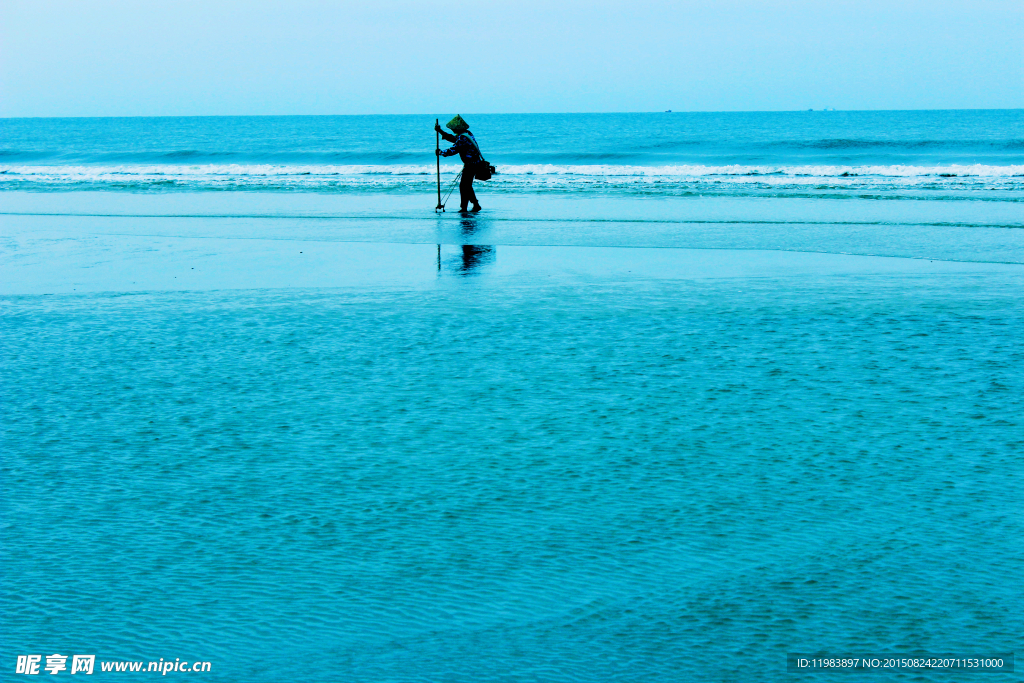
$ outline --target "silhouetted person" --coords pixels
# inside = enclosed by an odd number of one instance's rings
[[[466,211],[471,201],[473,205],[472,210],[478,212],[481,208],[473,188],[473,182],[477,165],[482,159],[482,155],[473,135],[469,130],[469,126],[459,114],[445,125],[456,135],[451,135],[442,130],[440,126],[435,123],[435,129],[445,141],[455,143],[448,150],[438,150],[437,154],[445,157],[459,154],[464,166],[460,183],[460,211]]]

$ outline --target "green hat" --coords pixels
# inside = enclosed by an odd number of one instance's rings
[[[456,115],[445,125],[456,134],[460,134],[465,132],[469,129],[469,125],[460,115]]]

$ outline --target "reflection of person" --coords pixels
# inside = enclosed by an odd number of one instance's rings
[[[469,274],[473,272],[478,268],[494,260],[494,247],[489,245],[462,245],[462,266],[461,270],[463,274]]]
[[[435,129],[445,141],[454,143],[452,147],[446,150],[438,150],[437,154],[441,156],[451,156],[459,154],[464,164],[460,186],[460,211],[466,211],[471,201],[473,205],[472,210],[478,212],[481,208],[473,188],[473,183],[476,166],[483,157],[473,135],[469,130],[469,126],[460,115],[457,115],[445,125],[456,135],[451,135],[442,130],[440,126],[436,124]]]

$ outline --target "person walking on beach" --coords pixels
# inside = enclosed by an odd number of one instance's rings
[[[459,154],[464,165],[460,185],[460,210],[465,212],[472,201],[472,212],[480,211],[481,207],[473,189],[473,182],[477,166],[482,159],[482,155],[474,136],[469,130],[469,125],[459,114],[445,125],[456,135],[447,134],[439,125],[435,123],[435,129],[445,141],[454,143],[448,150],[437,150],[436,154],[445,157]]]

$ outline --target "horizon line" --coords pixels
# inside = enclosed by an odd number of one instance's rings
[[[542,116],[565,115],[614,115],[637,114],[768,114],[791,113],[891,113],[914,112],[975,112],[992,111],[1007,112],[1024,111],[1024,107],[1000,108],[887,109],[841,109],[830,107],[820,108],[764,110],[657,110],[602,112],[574,111],[556,112],[467,112],[466,116]],[[136,115],[72,115],[0,116],[0,120],[39,119],[145,119],[168,118],[224,118],[263,117],[270,118],[303,117],[389,117],[436,116],[436,113],[408,113],[404,114],[387,113],[383,114],[158,114]]]

